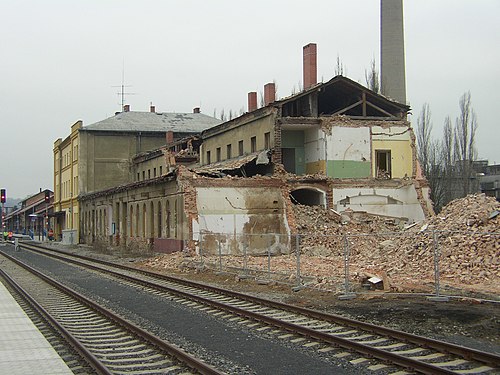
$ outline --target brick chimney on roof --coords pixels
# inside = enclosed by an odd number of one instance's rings
[[[266,106],[269,104],[274,102],[275,100],[275,84],[273,83],[267,83],[264,87],[264,105]]]
[[[249,92],[248,95],[248,112],[251,112],[257,109],[257,92]]]
[[[174,135],[173,131],[170,130],[166,132],[166,144],[170,144],[174,142]]]
[[[193,113],[200,113],[200,108],[198,107],[196,107],[193,109]]]
[[[317,83],[317,45],[314,43],[310,43],[303,47],[303,84],[305,90],[309,88]]]
[[[127,104],[123,106],[123,112],[129,112],[130,110],[130,106],[131,105]]]

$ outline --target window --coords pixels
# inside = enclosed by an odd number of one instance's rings
[[[162,166],[160,166],[159,169],[159,176],[162,176]]]
[[[376,150],[376,178],[381,178],[388,179],[392,178],[391,163],[391,150]]]
[[[254,136],[255,137],[251,137],[251,153],[256,152],[257,149],[256,144],[256,137]]]
[[[209,151],[206,152],[207,164],[210,164],[211,162],[211,152]]]
[[[152,170],[148,169],[148,179],[151,179],[151,171]]]
[[[239,156],[242,156],[244,152],[244,149],[243,140],[240,140],[238,143],[238,152]]]
[[[156,166],[153,170],[153,176],[155,179],[156,175]]]
[[[142,180],[145,180],[145,171],[142,171]]]
[[[270,147],[270,132],[266,132],[264,135],[264,140],[265,146],[263,147],[267,150],[270,149],[271,145]]]
[[[231,151],[232,146],[233,145],[229,144],[227,146],[227,159],[231,159],[232,155],[231,156],[232,151],[232,149]]]
[[[219,146],[216,150],[216,160],[217,162],[221,161],[221,149]]]
[[[140,181],[140,174],[141,173],[137,172],[137,181]]]

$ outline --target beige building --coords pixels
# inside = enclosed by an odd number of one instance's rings
[[[173,141],[194,134],[199,134],[202,130],[221,122],[216,119],[201,113],[197,107],[192,113],[157,113],[152,105],[149,112],[132,112],[127,104],[124,111],[102,121],[86,126],[80,120],[71,127],[71,134],[63,140],[59,139],[54,142],[54,184],[55,190],[54,209],[56,217],[55,231],[57,238],[62,238],[64,242],[76,243],[80,242],[80,226],[81,220],[78,196],[128,183],[137,177],[132,161],[134,156],[158,148],[166,143],[168,135]],[[166,172],[160,168],[156,169],[152,167],[148,172],[154,176],[162,176]]]
[[[320,206],[337,211],[362,212],[404,223],[422,221],[432,210],[427,183],[418,172],[413,131],[406,117],[409,106],[393,101],[343,76],[338,76],[325,83],[316,83],[316,46],[311,44],[304,47],[304,91],[276,101],[274,84],[267,84],[264,89],[264,107],[257,108],[256,92],[248,94],[248,112],[234,119],[205,129],[201,134],[201,140],[193,138],[175,141],[170,135],[165,147],[132,157],[133,175],[127,184],[85,194],[80,197],[83,221],[84,241],[90,243],[100,242],[124,246],[152,247],[158,251],[180,250],[188,243],[200,253],[246,254],[285,253],[294,249],[289,236],[297,231],[292,205],[297,203]]]

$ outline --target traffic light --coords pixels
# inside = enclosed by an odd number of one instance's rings
[[[5,203],[6,201],[6,191],[5,189],[1,189],[0,192],[1,200],[0,198],[1,202],[1,203]]]
[[[50,201],[50,192],[49,190],[45,190],[45,197],[44,199],[46,203],[49,203]]]

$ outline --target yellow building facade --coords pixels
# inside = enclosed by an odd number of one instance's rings
[[[54,231],[54,235],[56,239],[72,243],[77,243],[79,234],[79,206],[77,198],[79,193],[78,183],[79,141],[79,130],[84,125],[80,119],[72,125],[70,135],[63,140],[60,138],[55,141],[53,150],[54,158],[54,212],[55,218]]]

